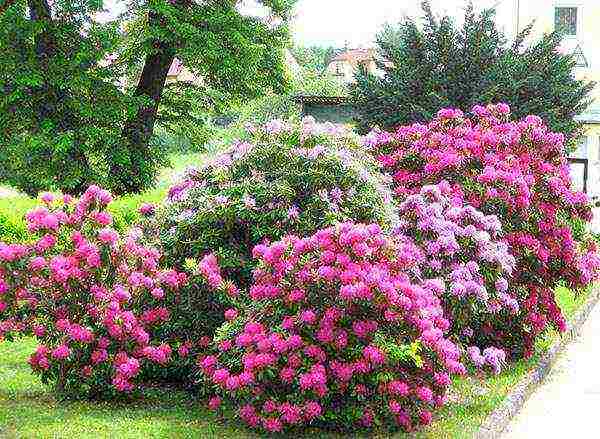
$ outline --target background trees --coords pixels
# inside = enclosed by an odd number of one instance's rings
[[[202,80],[204,85],[231,97],[256,97],[267,91],[281,92],[286,89],[288,78],[283,65],[283,49],[288,43],[287,17],[295,0],[264,0],[266,17],[247,16],[240,8],[241,1],[134,0],[123,3],[125,14],[102,25],[94,20],[95,14],[102,10],[103,0],[78,2],[63,0],[50,3],[45,0],[15,0],[12,4],[6,3],[0,22],[0,48],[4,56],[0,62],[0,87],[4,91],[0,103],[0,140],[6,147],[0,153],[1,178],[31,194],[49,186],[78,194],[90,182],[101,183],[118,193],[139,191],[152,183],[162,159],[160,151],[152,146],[152,138],[169,68],[176,56]],[[131,68],[139,70],[134,87],[123,87],[119,82]]]
[[[298,63],[303,67],[317,73],[323,73],[326,69],[332,58],[340,52],[340,50],[331,46],[321,46],[315,45],[309,46],[295,45],[291,51]]]
[[[440,108],[453,107],[468,111],[475,103],[507,102],[514,109],[516,118],[535,113],[544,118],[552,130],[571,135],[577,131],[578,124],[572,117],[582,112],[588,105],[587,95],[593,87],[592,83],[577,80],[571,75],[575,64],[573,57],[558,52],[561,37],[558,33],[549,34],[529,47],[523,43],[532,30],[530,25],[510,44],[503,33],[495,27],[494,10],[486,10],[479,14],[475,13],[472,3],[467,5],[464,23],[460,28],[449,15],[438,18],[433,15],[428,0],[422,3],[424,15],[422,24],[410,17],[396,26],[388,26],[378,36],[377,41],[381,58],[387,61],[378,63],[384,74],[381,78],[365,72],[359,72],[351,94],[358,116],[358,126],[363,132],[375,125],[386,128],[418,121],[430,120]]]

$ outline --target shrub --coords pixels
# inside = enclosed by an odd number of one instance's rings
[[[198,260],[208,253],[214,253],[220,261],[224,276],[243,289],[249,287],[254,266],[251,253],[253,247],[266,241],[279,239],[286,234],[308,235],[323,227],[347,220],[379,223],[389,228],[395,220],[395,211],[390,192],[381,181],[374,162],[360,152],[355,139],[341,128],[330,125],[318,125],[307,119],[299,126],[276,120],[262,127],[253,128],[249,141],[236,141],[231,149],[200,169],[191,169],[182,181],[170,189],[168,198],[146,225],[148,236],[153,236],[163,250],[168,264],[182,268],[190,258]],[[212,337],[215,329],[224,322],[223,313],[232,303],[226,295],[220,305],[201,287],[189,287],[183,296],[170,335],[182,343],[194,342],[203,336]]]
[[[60,204],[49,193],[43,196],[46,205],[27,213],[28,230],[39,239],[32,244],[0,244],[0,338],[11,340],[16,334],[34,335],[41,343],[29,360],[33,371],[41,376],[42,382],[55,384],[58,390],[74,396],[106,396],[132,390],[144,362],[166,363],[170,360],[171,348],[165,344],[154,346],[151,341],[152,331],[169,318],[169,312],[162,300],[177,291],[186,280],[186,276],[173,270],[158,269],[160,252],[138,244],[139,233],[134,232],[123,238],[111,226],[111,216],[104,210],[112,197],[107,191],[91,186],[76,205],[67,195]]]
[[[451,323],[450,334],[463,345],[474,344],[487,347],[490,342],[483,334],[475,330],[482,322],[493,320],[502,325],[509,315],[516,314],[526,297],[518,297],[523,291],[511,285],[515,261],[506,243],[501,241],[502,236],[500,220],[494,215],[485,215],[480,211],[452,197],[450,185],[445,181],[435,186],[424,186],[418,194],[408,196],[399,206],[400,224],[398,229],[401,234],[412,238],[426,256],[425,262],[420,268],[424,279],[441,279],[443,293],[439,295],[447,318]]]
[[[377,37],[381,60],[378,66],[382,74],[374,75],[365,71],[357,72],[356,81],[349,89],[357,116],[357,125],[364,134],[375,126],[385,129],[394,129],[399,126],[417,122],[424,123],[432,119],[440,108],[452,107],[467,111],[477,103],[508,102],[518,118],[533,114],[542,116],[553,130],[575,138],[582,125],[573,117],[584,112],[590,103],[589,95],[596,84],[575,78],[576,61],[572,55],[560,49],[563,37],[559,32],[547,34],[529,44],[532,39],[532,26],[525,27],[513,41],[509,41],[502,30],[498,28],[493,8],[476,13],[473,2],[466,2],[465,15],[460,25],[449,15],[439,17],[433,14],[429,0],[423,3],[423,20],[407,18],[395,26],[387,26]]]
[[[28,231],[26,222],[24,218],[25,213],[37,206],[38,201],[32,198],[19,196],[0,199],[0,241],[7,243],[23,243],[35,240],[35,236]],[[138,212],[138,208],[141,203],[145,201],[150,201],[155,202],[161,200],[164,195],[162,191],[158,190],[153,192],[148,192],[141,195],[132,195],[119,197],[108,206],[107,209],[113,220],[112,226],[119,232],[125,234],[131,227],[140,222],[142,215]]]
[[[449,326],[437,297],[437,283],[417,284],[411,274],[421,262],[419,249],[405,241],[391,242],[377,225],[357,225],[345,223],[319,231],[308,238],[287,237],[270,245],[257,245],[253,252],[259,263],[254,273],[255,281],[249,291],[252,303],[239,318],[232,309],[228,314],[233,320],[222,327],[215,338],[216,348],[214,355],[204,355],[198,359],[205,385],[213,388],[216,394],[208,404],[215,409],[222,401],[234,409],[238,417],[252,427],[274,432],[313,424],[345,429],[380,426],[410,430],[431,421],[433,408],[443,405],[446,388],[450,384],[449,373],[464,373],[457,347],[443,336]]]
[[[517,122],[508,122],[510,110],[506,104],[473,107],[474,119],[465,118],[460,110],[444,109],[427,125],[417,124],[401,127],[394,133],[374,131],[365,138],[365,144],[394,179],[396,197],[401,200],[411,193],[419,192],[424,185],[449,181],[453,195],[489,215],[497,215],[517,263],[513,283],[517,297],[527,297],[519,303],[520,312],[512,318],[509,324],[485,320],[476,330],[505,347],[515,356],[531,355],[534,340],[549,324],[564,331],[565,321],[555,300],[554,290],[561,282],[577,290],[597,276],[598,268],[595,244],[584,237],[582,225],[592,217],[586,195],[570,189],[569,167],[565,152],[563,135],[550,132],[538,116],[529,116]]]
[[[291,94],[268,94],[268,95],[257,98],[244,103],[232,106],[227,113],[222,116],[221,119],[229,120],[237,126],[243,127],[246,123],[263,124],[275,119],[292,120],[300,120],[300,108]]]

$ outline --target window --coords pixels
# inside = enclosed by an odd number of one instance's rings
[[[577,35],[577,7],[555,7],[555,29],[565,35],[569,36],[573,36]]]
[[[335,75],[338,76],[343,76],[342,66],[339,62],[335,64]]]
[[[569,158],[570,168],[571,184],[574,189],[580,191],[587,192],[588,168],[588,137],[582,137],[578,143],[578,148],[572,153],[571,153]]]

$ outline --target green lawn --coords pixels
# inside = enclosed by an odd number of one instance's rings
[[[205,410],[201,401],[182,391],[168,390],[146,390],[141,398],[128,403],[66,402],[57,401],[49,390],[30,372],[26,359],[35,347],[32,339],[25,339],[18,342],[0,344],[0,437],[39,438],[236,438],[256,437],[241,427],[228,424]],[[487,378],[472,377],[455,380],[448,405],[436,415],[437,420],[428,430],[419,433],[416,437],[439,438],[470,438],[488,414],[501,403],[508,392],[536,361],[533,359],[516,363],[498,376]],[[575,297],[568,289],[562,288],[556,291],[562,308],[569,317],[585,302],[586,294]],[[558,335],[549,332],[546,337],[538,343],[538,354],[544,351]],[[306,437],[334,437],[338,436],[311,431]],[[403,438],[404,434],[399,433],[394,437]]]

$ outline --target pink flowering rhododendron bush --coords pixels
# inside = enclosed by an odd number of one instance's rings
[[[443,291],[439,296],[451,325],[450,335],[462,345],[473,344],[488,346],[492,340],[486,339],[486,334],[473,330],[473,325],[478,326],[483,321],[494,320],[502,324],[508,317],[519,313],[519,304],[526,298],[517,296],[523,292],[508,283],[512,278],[515,262],[507,243],[502,241],[501,224],[496,215],[487,215],[457,199],[453,199],[450,185],[446,181],[434,186],[424,186],[418,194],[409,195],[399,206],[400,221],[397,230],[400,234],[411,237],[425,255],[425,262],[419,266],[423,279],[435,279]]]
[[[509,121],[510,110],[505,103],[486,107],[475,106],[473,119],[466,118],[459,110],[444,109],[427,125],[416,124],[399,128],[393,133],[374,131],[366,137],[365,144],[393,178],[395,194],[400,201],[417,192],[425,185],[448,181],[454,198],[472,206],[487,215],[496,215],[501,223],[504,237],[516,259],[509,296],[518,300],[519,311],[507,322],[500,320],[482,321],[478,328],[471,329],[481,332],[488,339],[504,345],[513,356],[531,355],[535,337],[550,325],[560,330],[565,329],[565,320],[555,300],[554,289],[561,282],[575,289],[582,287],[598,276],[598,261],[595,244],[583,236],[584,224],[592,217],[586,194],[572,191],[563,135],[549,131],[539,117],[529,116],[519,121]]]
[[[167,364],[171,358],[171,346],[152,342],[152,332],[170,318],[170,313],[164,303],[186,283],[186,274],[159,268],[160,253],[139,243],[139,230],[122,237],[111,226],[112,218],[105,210],[112,197],[107,191],[91,186],[77,203],[68,196],[59,201],[49,194],[43,196],[45,205],[26,214],[29,231],[39,238],[34,243],[26,245],[0,243],[0,337],[9,340],[20,335],[34,335],[40,344],[29,361],[33,371],[40,375],[43,382],[55,384],[57,389],[74,396],[105,396],[133,390],[144,363]]]
[[[146,228],[148,238],[163,250],[166,263],[182,269],[190,258],[199,260],[211,252],[218,258],[223,277],[244,290],[251,284],[254,265],[251,252],[254,245],[276,240],[289,233],[305,236],[341,221],[376,222],[390,230],[396,216],[391,192],[373,159],[362,152],[357,137],[341,127],[331,124],[318,124],[306,118],[301,124],[294,124],[276,120],[259,127],[249,127],[248,139],[234,142],[231,148],[199,168],[189,169],[181,181],[171,188],[166,201],[153,212],[149,210]],[[164,338],[190,346],[192,351],[202,347],[205,342],[224,321],[224,313],[236,300],[236,288],[222,289],[217,293],[209,293],[203,285],[189,285],[179,305],[173,309],[174,317],[165,328]],[[192,362],[183,360],[174,363],[169,379],[187,379]]]
[[[234,410],[238,417],[251,427],[274,432],[312,425],[318,425],[343,429],[384,427],[411,430],[431,422],[433,411],[443,404],[451,373],[465,373],[457,346],[444,336],[450,324],[444,315],[438,295],[441,291],[440,282],[417,282],[416,277],[423,254],[407,238],[392,240],[382,233],[378,225],[357,225],[346,223],[326,229],[306,238],[290,236],[272,244],[255,246],[253,253],[258,261],[249,295],[252,301],[239,315],[231,309],[228,316],[233,319],[218,330],[215,352],[198,357],[203,384],[215,392],[208,405],[216,410],[221,404]]]

